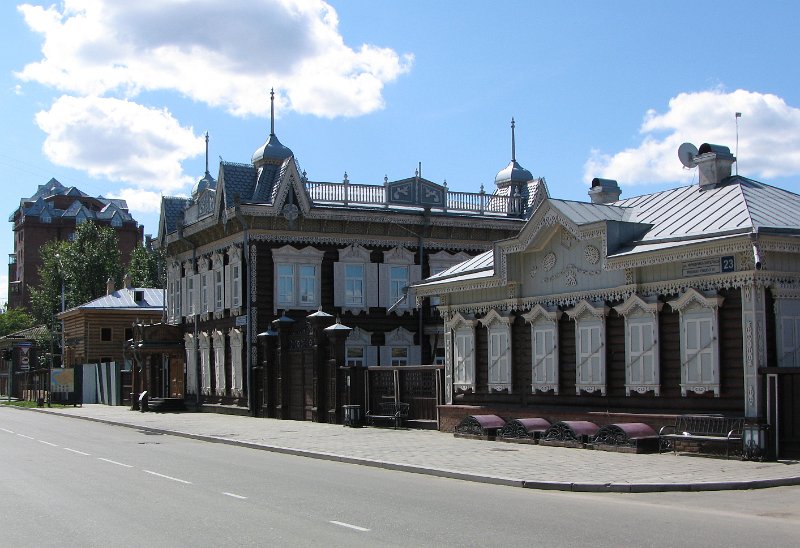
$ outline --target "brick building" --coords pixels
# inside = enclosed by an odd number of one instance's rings
[[[123,264],[128,264],[132,250],[143,241],[143,228],[130,214],[125,200],[90,196],[74,187],[67,188],[54,178],[47,183],[39,186],[35,194],[20,201],[20,206],[9,216],[9,222],[13,223],[14,239],[14,253],[9,255],[8,284],[8,307],[31,309],[30,288],[39,285],[38,270],[41,264],[39,249],[48,242],[69,240],[73,236],[76,226],[85,221],[90,220],[100,225],[112,227],[118,235]]]

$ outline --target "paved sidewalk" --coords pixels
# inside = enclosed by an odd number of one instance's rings
[[[336,425],[203,413],[140,413],[127,408],[101,405],[85,405],[79,408],[39,409],[35,411],[154,431],[209,441],[234,444],[264,450],[459,479],[531,488],[604,492],[688,491],[733,489],[748,489],[800,484],[800,461],[756,462],[664,454],[633,454],[463,439],[435,431],[382,428],[350,428]]]

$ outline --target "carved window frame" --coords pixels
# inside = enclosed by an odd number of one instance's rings
[[[493,309],[478,321],[487,329],[487,356],[488,390],[498,392],[505,391],[512,394],[513,366],[511,347],[511,325],[514,319],[509,313],[501,313]]]
[[[555,307],[546,308],[537,303],[531,310],[521,316],[530,324],[531,334],[531,389],[532,393],[553,391],[554,396],[559,394],[559,342],[558,338],[559,330],[558,325],[562,312]]]
[[[616,311],[625,318],[625,385],[627,397],[633,392],[641,394],[652,391],[655,396],[660,396],[660,361],[659,338],[659,313],[664,305],[654,296],[643,298],[633,293],[623,304],[614,307]],[[647,362],[648,358],[650,364],[648,372]],[[637,340],[640,344],[636,345]]]
[[[718,310],[724,299],[714,291],[700,292],[690,287],[680,297],[669,302],[670,307],[678,311],[680,316],[681,380],[681,394],[685,397],[689,391],[700,395],[712,390],[716,398],[721,396],[720,374]],[[707,341],[703,341],[703,329],[707,329]],[[692,345],[693,339],[697,343]]]
[[[575,321],[576,349],[576,394],[579,395],[583,391],[590,393],[598,391],[605,397],[607,388],[606,351],[606,329],[605,320],[610,308],[602,302],[590,302],[582,299],[574,308],[565,312]]]
[[[290,245],[272,250],[274,265],[273,277],[275,281],[273,294],[274,298],[274,310],[275,314],[279,309],[288,310],[317,310],[321,301],[321,274],[324,251],[308,246],[301,249],[297,249]],[[290,299],[281,299],[279,283],[279,270],[291,268],[293,291]],[[305,278],[302,273],[309,268],[313,268],[313,280],[314,286],[311,300],[301,301],[301,281]]]
[[[475,327],[478,321],[470,317],[465,317],[457,313],[448,324],[447,330],[451,335],[451,351],[446,357],[446,367],[452,379],[452,388],[453,394],[460,392],[476,392],[475,355]]]

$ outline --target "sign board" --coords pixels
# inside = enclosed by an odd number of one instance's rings
[[[70,368],[66,369],[57,368],[59,369],[51,369],[50,375],[51,381],[51,393],[67,393],[75,391],[75,380],[74,369]]]
[[[238,326],[246,326],[248,322],[247,319],[249,318],[245,315],[241,316],[237,316],[235,321],[235,325]]]
[[[31,351],[32,344],[28,343],[21,343],[17,345],[19,352],[19,361],[18,361],[20,370],[24,371],[28,371],[30,368],[30,361]]]
[[[735,260],[733,256],[725,256],[687,261],[682,264],[682,273],[683,277],[693,277],[713,274],[717,274],[721,272],[731,272],[735,271]]]

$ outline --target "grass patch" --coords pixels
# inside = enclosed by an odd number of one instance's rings
[[[33,401],[24,401],[20,400],[18,401],[14,400],[10,401],[6,400],[0,400],[0,405],[12,406],[19,407],[34,408],[38,407],[37,402]],[[67,407],[63,404],[59,403],[51,403],[50,407],[55,408],[62,408]],[[45,403],[45,408],[48,405]]]

